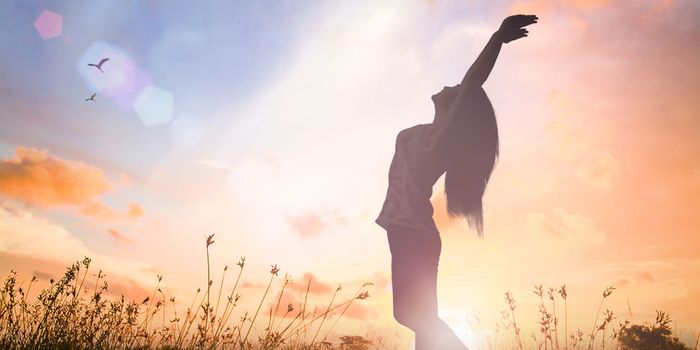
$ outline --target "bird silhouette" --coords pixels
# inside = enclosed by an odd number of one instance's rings
[[[93,93],[91,97],[84,100],[87,101],[96,101],[95,99],[96,93]]]
[[[101,67],[102,67],[103,64],[109,60],[109,58],[102,58],[97,64],[89,63],[88,66],[92,66],[97,68],[99,70],[104,73],[104,72]]]

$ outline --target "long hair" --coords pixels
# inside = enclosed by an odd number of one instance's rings
[[[499,154],[499,145],[497,125],[493,107],[483,88],[469,91],[466,115],[457,116],[455,126],[451,131],[455,133],[451,138],[452,142],[448,149],[448,159],[445,180],[445,192],[447,200],[447,209],[450,216],[466,218],[470,227],[476,230],[480,238],[483,238],[483,205],[482,200],[485,190]]]

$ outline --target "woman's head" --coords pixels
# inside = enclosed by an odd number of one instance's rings
[[[453,86],[446,86],[439,92],[431,96],[432,101],[434,102],[435,110],[435,121],[446,112],[456,96],[458,95],[460,84]]]
[[[482,87],[471,91],[465,95],[467,110],[456,118],[450,132],[454,133],[447,138],[452,141],[446,148],[446,164],[445,191],[447,199],[447,208],[450,216],[465,217],[472,228],[476,229],[480,237],[483,235],[483,220],[482,199],[491,174],[498,156],[499,146],[497,125],[494,111],[489,99]]]

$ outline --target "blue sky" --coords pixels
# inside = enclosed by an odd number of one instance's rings
[[[90,157],[107,157],[121,166],[145,167],[170,147],[165,127],[143,128],[133,112],[115,109],[113,103],[104,100],[87,108],[81,101],[93,93],[73,68],[90,45],[99,40],[123,48],[138,67],[144,69],[151,77],[153,84],[171,92],[175,98],[173,118],[208,119],[213,111],[225,104],[240,103],[253,94],[289,60],[299,22],[307,15],[308,6],[300,2],[201,2],[196,6],[189,6],[184,2],[129,2],[127,6],[121,1],[81,2],[48,1],[44,2],[9,1],[0,4],[0,59],[5,99],[25,100],[33,107],[32,116],[20,115],[9,106],[4,112],[6,121],[3,132],[10,137],[20,138],[29,133],[36,134],[40,146],[54,146],[71,147],[75,151],[89,146]],[[63,15],[63,37],[43,41],[33,27],[34,21],[45,8]],[[50,130],[36,130],[37,119]],[[146,142],[153,146],[144,149],[140,145]]]

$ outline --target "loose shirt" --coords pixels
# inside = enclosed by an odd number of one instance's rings
[[[382,209],[375,222],[387,230],[395,226],[424,230],[430,232],[439,232],[432,218],[433,208],[430,200],[433,186],[445,170],[436,152],[429,147],[432,135],[431,130],[432,124],[420,124],[401,131],[397,134],[395,152],[389,170],[388,180],[389,184],[385,200]]]

